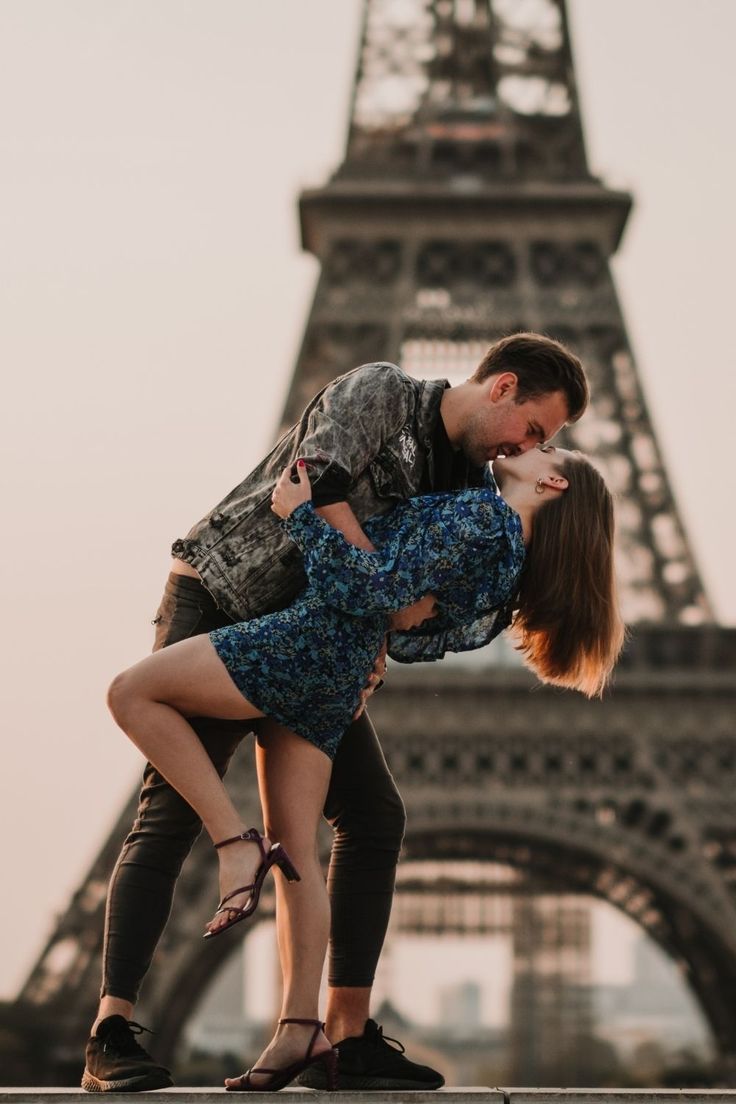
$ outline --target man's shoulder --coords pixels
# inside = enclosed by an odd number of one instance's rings
[[[353,381],[366,381],[374,379],[386,383],[390,383],[402,386],[413,386],[421,382],[408,375],[404,370],[394,363],[387,361],[377,361],[363,364],[336,378],[332,385]]]
[[[387,420],[400,426],[417,406],[422,381],[415,380],[396,365],[386,360],[361,365],[331,382],[316,400],[327,410],[354,412],[362,417],[372,415],[383,425]]]
[[[350,393],[355,389],[365,392],[375,391],[376,397],[384,396],[384,400],[403,394],[408,401],[416,401],[419,405],[417,409],[432,408],[449,385],[446,379],[429,380],[411,375],[395,363],[388,361],[376,361],[361,365],[338,377],[324,390],[328,393],[337,388],[338,392]]]

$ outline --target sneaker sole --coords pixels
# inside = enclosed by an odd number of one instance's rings
[[[390,1090],[394,1091],[413,1090],[435,1091],[444,1085],[443,1077],[435,1082],[420,1081],[416,1080],[369,1077],[354,1075],[343,1075],[338,1073],[337,1084],[338,1090]],[[299,1078],[297,1082],[300,1086],[316,1089],[326,1089],[326,1078],[321,1078],[317,1076]]]
[[[81,1087],[86,1091],[92,1093],[119,1092],[131,1092],[152,1090],[174,1086],[173,1080],[163,1071],[150,1072],[139,1076],[116,1080],[100,1080],[85,1069],[81,1082]]]

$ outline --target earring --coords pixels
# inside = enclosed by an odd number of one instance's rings
[[[540,494],[540,495],[544,493],[544,482],[542,476],[536,480],[535,489],[535,493]]]

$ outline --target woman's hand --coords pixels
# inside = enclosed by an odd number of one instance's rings
[[[383,683],[386,672],[387,641],[385,637],[383,643],[374,663],[374,667],[368,678],[367,684],[361,692],[359,704],[354,713],[352,719],[354,721],[358,719],[365,710],[368,700],[379,686]]]
[[[299,504],[312,499],[311,486],[304,460],[300,459],[297,463],[298,482],[293,482],[291,478],[292,465],[288,466],[284,469],[275,486],[271,501],[271,508],[280,518],[287,518]]]

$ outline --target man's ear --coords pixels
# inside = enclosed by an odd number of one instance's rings
[[[504,372],[491,377],[491,386],[489,392],[489,397],[492,402],[497,402],[503,399],[514,399],[515,397],[518,384],[518,379],[515,373],[511,372]]]
[[[551,474],[540,478],[542,485],[551,489],[558,491],[563,491],[567,489],[569,485],[567,478],[561,475],[555,475]]]

